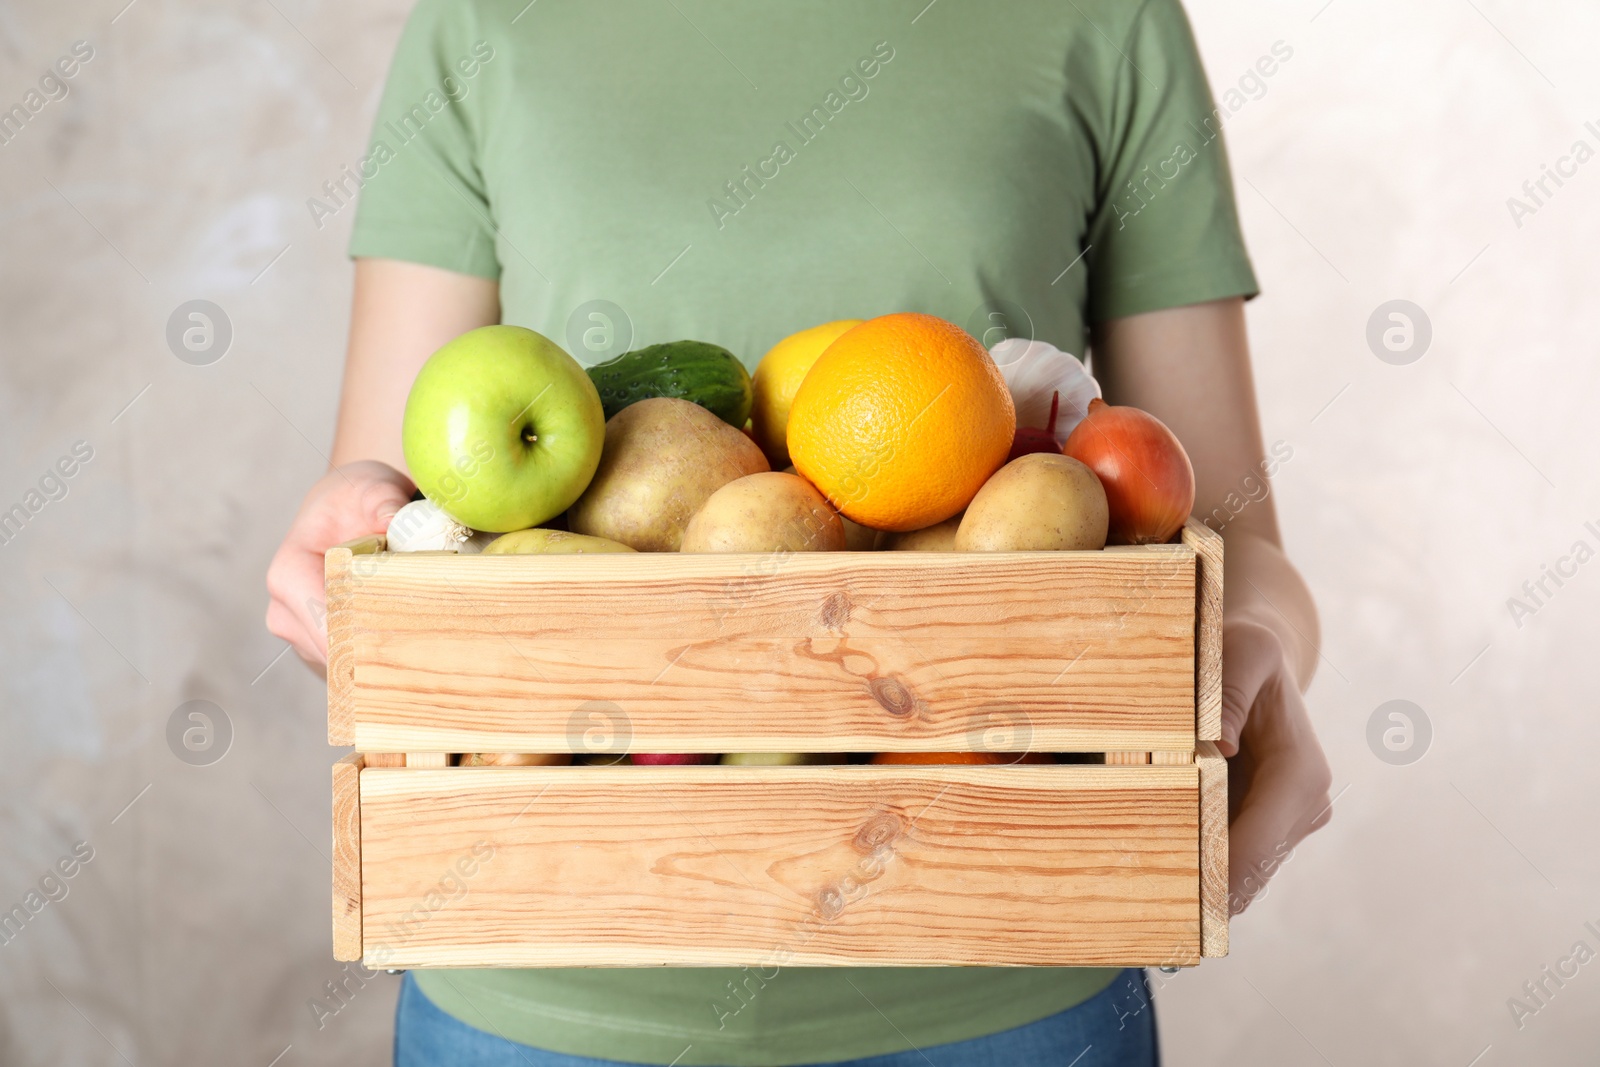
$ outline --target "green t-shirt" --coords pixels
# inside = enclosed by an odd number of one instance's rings
[[[1256,291],[1239,231],[1218,117],[1178,0],[1010,0],[1004,5],[846,0],[568,1],[422,0],[398,48],[369,149],[311,209],[320,221],[361,192],[351,254],[407,260],[499,280],[504,320],[547,334],[588,365],[641,345],[692,337],[725,345],[751,366],[782,336],[823,321],[919,310],[958,322],[990,345],[1007,333],[1030,335],[1082,356],[1090,322]],[[577,1055],[656,1064],[792,1064],[846,1059],[961,1040],[1025,1024],[1085,1000],[1106,986],[1113,971],[1078,969],[784,968],[779,972],[680,969],[486,970],[418,972],[428,997],[465,1022],[525,1043]]]

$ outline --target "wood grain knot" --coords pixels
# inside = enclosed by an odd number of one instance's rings
[[[815,909],[817,914],[826,921],[831,921],[842,913],[848,901],[844,893],[838,886],[829,885],[818,892],[815,899]]]
[[[881,812],[869,818],[859,829],[853,839],[852,844],[862,854],[869,855],[890,844],[900,835],[903,827],[901,817],[891,812]]]
[[[843,633],[846,625],[849,621],[853,605],[849,593],[842,591],[838,591],[831,594],[824,600],[818,613],[819,626],[828,631]]]
[[[869,683],[869,690],[874,699],[891,715],[904,718],[917,712],[918,702],[915,696],[904,684],[892,678],[876,678]]]

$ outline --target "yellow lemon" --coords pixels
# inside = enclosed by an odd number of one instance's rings
[[[790,463],[786,441],[789,412],[794,398],[810,368],[833,341],[863,321],[850,319],[829,322],[793,334],[776,344],[760,361],[752,380],[754,398],[751,418],[754,439],[762,449],[774,470],[781,470]]]

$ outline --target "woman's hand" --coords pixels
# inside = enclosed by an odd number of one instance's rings
[[[363,460],[335,468],[322,477],[309,491],[267,571],[267,588],[271,599],[266,615],[267,628],[276,636],[289,642],[304,661],[320,671],[325,669],[327,650],[324,585],[324,552],[333,545],[364,536],[384,533],[392,516],[410,500],[415,487],[405,475],[383,462]]]
[[[1223,719],[1219,750],[1230,759],[1230,907],[1242,912],[1305,836],[1329,820],[1330,770],[1310,723],[1302,695],[1319,660],[1317,615],[1309,590],[1282,550],[1269,479],[1271,471],[1294,456],[1291,442],[1277,442],[1268,461],[1256,406],[1242,300],[1233,298],[1112,319],[1097,326],[1094,339],[1095,371],[1109,402],[1140,407],[1167,423],[1188,451],[1197,478],[1194,514],[1224,536]]]
[[[1331,772],[1308,716],[1300,688],[1278,634],[1270,626],[1247,617],[1229,618],[1225,615],[1223,641],[1222,737],[1217,747],[1229,760],[1230,828],[1229,912],[1242,913],[1304,837],[1326,824],[1331,816]]]

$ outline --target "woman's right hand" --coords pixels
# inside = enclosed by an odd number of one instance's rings
[[[311,487],[270,565],[266,582],[270,600],[266,616],[267,627],[274,635],[287,641],[307,664],[320,672],[325,671],[327,647],[324,583],[324,552],[334,545],[365,536],[384,533],[392,516],[410,500],[415,488],[409,478],[388,464],[364,459],[332,469]]]

